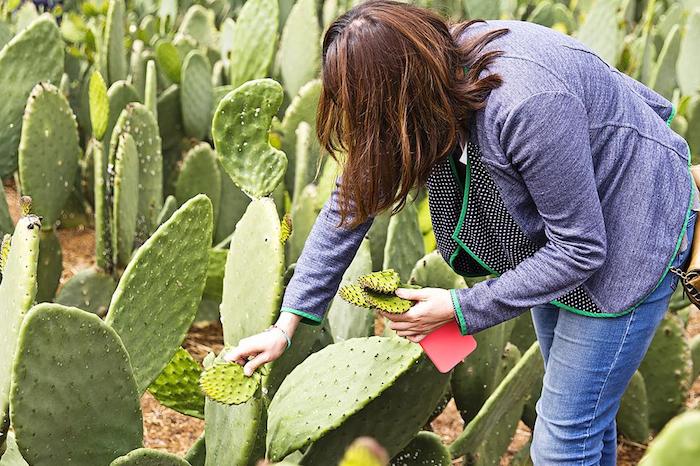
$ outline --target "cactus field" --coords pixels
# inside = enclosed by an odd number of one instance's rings
[[[449,373],[439,373],[417,344],[394,335],[376,309],[401,314],[412,304],[392,294],[397,287],[471,287],[476,279],[457,276],[436,250],[425,192],[419,190],[399,213],[379,215],[366,235],[320,325],[299,324],[288,351],[247,378],[237,364],[223,362],[221,352],[277,321],[285,288],[316,218],[335,186],[340,166],[321,149],[316,137],[316,109],[320,94],[321,38],[330,23],[359,0],[0,0],[0,322],[0,466],[368,466],[529,465],[530,433],[536,418],[534,405],[542,385],[543,363],[529,313],[477,334],[478,349]],[[700,158],[700,0],[414,0],[456,21],[470,18],[526,20],[575,37],[609,63],[673,101],[677,112],[670,126],[688,141],[697,164]],[[677,289],[645,359],[627,389],[618,414],[619,464],[698,466],[700,462],[700,314]]]

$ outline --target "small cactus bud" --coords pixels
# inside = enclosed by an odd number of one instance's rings
[[[292,219],[290,214],[286,213],[283,218],[281,224],[281,233],[280,240],[282,244],[285,244],[287,240],[291,235],[293,228]]]
[[[20,204],[22,216],[28,216],[31,212],[32,204],[32,200],[30,196],[21,196],[20,200]]]

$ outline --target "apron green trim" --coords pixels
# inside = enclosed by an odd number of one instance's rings
[[[449,290],[453,305],[458,321],[461,335],[468,335],[468,330],[464,318],[459,300],[456,294],[456,290],[454,288]]]
[[[311,325],[319,325],[322,323],[322,319],[319,319],[319,317],[299,310],[287,307],[283,307],[279,310],[282,312],[289,312],[298,315],[302,317],[302,322]]]
[[[690,169],[691,165],[691,154],[689,148],[688,157],[687,172],[691,183],[690,196],[682,229],[676,243],[675,249],[663,273],[654,288],[645,295],[634,305],[624,310],[617,313],[595,313],[581,310],[562,303],[557,300],[550,301],[550,303],[562,309],[581,315],[593,317],[617,317],[625,315],[631,312],[642,304],[658,287],[661,284],[668,273],[678,253],[690,219],[692,209],[694,192],[693,188],[694,180]],[[466,167],[463,199],[462,208],[457,226],[452,235],[453,240],[458,244],[450,258],[450,267],[458,273],[454,266],[454,261],[458,254],[460,247],[485,269],[497,277],[501,275],[490,267],[459,239],[458,234],[462,227],[468,205],[468,194],[470,179],[470,165],[468,160],[466,160]],[[462,184],[461,183],[454,164],[454,160],[450,156],[449,160],[453,175],[458,184]],[[675,114],[675,105],[672,110],[672,114],[668,121],[670,121]],[[480,276],[482,275],[465,275],[459,274],[466,277]]]
[[[666,121],[667,126],[670,127],[673,120],[676,115],[676,110],[677,112],[675,105],[672,104],[672,108],[671,113],[667,120]]]

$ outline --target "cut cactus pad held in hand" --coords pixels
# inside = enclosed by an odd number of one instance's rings
[[[243,366],[234,362],[217,362],[204,370],[200,379],[200,386],[203,392],[210,398],[224,404],[242,404],[249,400],[259,388],[261,381],[261,373],[256,371],[250,376],[246,376],[243,371]]]

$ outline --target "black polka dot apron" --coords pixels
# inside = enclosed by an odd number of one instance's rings
[[[493,275],[497,276],[514,267],[539,249],[521,229],[507,210],[496,186],[482,161],[479,147],[473,141],[467,141],[465,165],[458,161],[462,151],[458,144],[451,155],[438,163],[433,168],[427,182],[430,214],[438,248],[443,257],[456,273],[466,277]],[[581,286],[551,302],[559,307],[577,312],[603,313]]]

